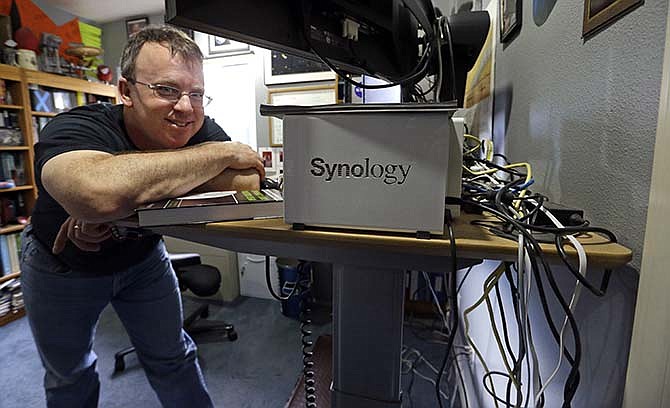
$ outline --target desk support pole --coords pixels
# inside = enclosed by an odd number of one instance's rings
[[[400,390],[401,382],[401,364],[400,359],[403,340],[404,271],[378,268],[366,268],[347,265],[334,265],[333,270],[334,289],[333,310],[333,367],[332,408],[399,408],[401,404]]]

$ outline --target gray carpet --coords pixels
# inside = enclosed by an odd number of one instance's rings
[[[199,358],[209,390],[217,407],[236,408],[282,408],[298,380],[302,366],[300,343],[299,322],[281,315],[278,301],[243,298],[240,302],[222,307],[212,306],[211,319],[222,319],[234,324],[239,336],[238,342],[199,342]],[[101,380],[100,408],[125,407],[161,407],[134,355],[126,357],[126,369],[122,374],[113,377],[114,353],[128,345],[128,338],[113,309],[108,307],[101,315],[94,348],[98,356],[98,369]],[[27,319],[23,318],[0,328],[0,408],[45,407],[42,383],[43,370],[30,333]],[[412,405],[406,397],[406,407],[427,408],[437,406],[433,387],[426,381],[415,379],[412,388]],[[440,348],[420,341],[406,328],[406,344],[422,349],[437,365]],[[315,336],[330,331],[330,323],[315,326]],[[196,305],[187,300],[185,306],[187,312]],[[404,389],[410,377],[403,376]]]

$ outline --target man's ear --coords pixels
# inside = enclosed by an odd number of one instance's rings
[[[132,99],[130,93],[130,85],[127,79],[121,76],[118,81],[118,85],[117,85],[120,98],[122,104],[129,107],[133,105]]]

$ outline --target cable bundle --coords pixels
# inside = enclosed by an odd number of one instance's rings
[[[493,154],[492,144],[467,134],[464,145],[463,189],[460,201],[463,209],[492,215],[495,219],[473,222],[498,235],[516,240],[519,246],[517,263],[503,262],[485,280],[482,296],[463,312],[466,339],[486,372],[483,378],[484,388],[492,397],[496,407],[527,407],[531,401],[538,407],[544,407],[544,391],[554,379],[564,358],[569,363],[570,370],[564,386],[562,407],[570,407],[580,381],[581,341],[574,313],[581,289],[585,287],[597,296],[604,296],[611,272],[607,269],[598,288],[586,278],[587,262],[585,251],[576,238],[579,234],[598,233],[605,235],[611,242],[617,242],[614,234],[603,228],[593,227],[579,217],[574,218],[571,225],[565,226],[544,206],[548,198],[529,189],[534,181],[529,163],[511,163],[502,155]],[[543,385],[541,380],[538,359],[533,344],[530,320],[528,314],[528,300],[531,294],[533,280],[549,328],[559,347],[559,355],[556,367]],[[505,372],[489,370],[473,339],[469,335],[469,314],[482,304],[486,306],[494,336],[505,368]],[[576,279],[575,288],[569,301],[561,293],[537,237],[551,237],[561,260]],[[518,346],[515,351],[509,339],[509,329],[503,306],[500,279],[508,282],[518,335]],[[549,310],[548,296],[553,296],[559,304],[565,317],[559,329]],[[505,396],[501,396],[495,388],[493,377],[506,378]],[[571,245],[577,252],[577,266],[570,260],[565,250],[565,245]],[[535,222],[540,212],[550,220],[554,226],[537,226]],[[568,325],[572,336],[572,348],[565,345],[564,334]],[[493,302],[496,302],[502,329],[502,336],[496,320]],[[521,378],[524,361],[528,372],[527,382]],[[503,164],[494,163],[496,156],[503,160]],[[452,305],[451,312],[458,312]],[[535,391],[531,398],[531,390]]]

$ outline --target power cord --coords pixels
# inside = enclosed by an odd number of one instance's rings
[[[457,296],[457,257],[455,235],[453,229],[453,221],[450,210],[446,210],[445,215],[445,220],[450,241],[451,259],[451,266],[449,288],[451,293],[449,297],[451,301],[451,305],[450,316],[452,320],[452,324],[447,341],[445,354],[436,380],[436,384],[440,384],[441,379],[444,374],[459,324],[459,318]],[[436,386],[436,395],[440,408],[444,408],[440,392],[439,386]]]

